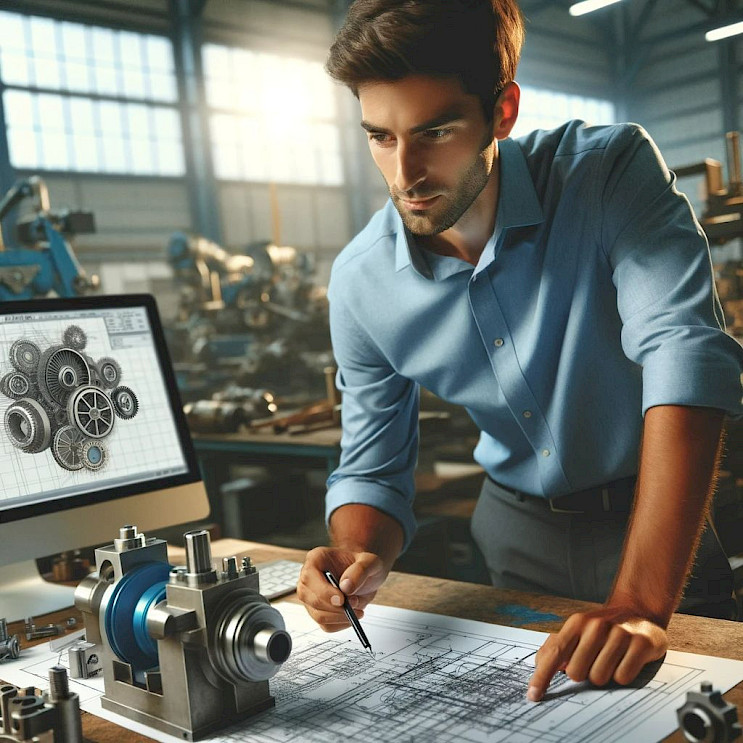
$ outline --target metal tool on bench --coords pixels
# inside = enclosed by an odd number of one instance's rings
[[[83,739],[78,695],[69,691],[67,672],[63,666],[54,666],[49,671],[49,680],[50,688],[47,693],[37,694],[34,688],[20,689],[12,685],[0,686],[0,743],[22,743],[26,741],[53,741],[53,743],[82,743]]]
[[[17,659],[20,654],[20,645],[17,635],[9,635],[7,629],[7,622],[5,618],[0,618],[0,661],[7,659]]]
[[[702,682],[700,691],[689,691],[684,705],[677,710],[677,716],[681,730],[686,740],[692,743],[728,743],[739,738],[741,734],[741,726],[738,722],[736,706],[726,703],[719,690],[714,690],[711,682]]]
[[[170,568],[165,541],[138,534],[136,526],[124,526],[114,543],[96,550],[97,572],[85,578],[75,592],[75,606],[84,613],[87,640],[100,646],[104,683],[103,707],[186,740],[196,740],[215,730],[274,706],[268,683],[289,656],[292,643],[281,616],[259,592],[259,576],[247,557],[239,567],[235,557],[224,558],[221,572],[212,567],[210,540],[207,531],[189,532],[185,534],[187,566]]]

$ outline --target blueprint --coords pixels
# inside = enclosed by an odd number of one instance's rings
[[[368,607],[362,622],[374,650],[374,657],[365,652],[351,630],[326,635],[309,618],[303,607],[294,604],[277,603],[294,641],[293,653],[270,684],[277,707],[209,739],[221,743],[322,743],[355,741],[469,743],[502,741],[550,743],[592,741],[611,743],[661,740],[677,728],[676,709],[683,704],[688,690],[698,690],[702,679],[724,692],[743,680],[743,662],[671,651],[662,664],[650,669],[629,687],[595,688],[586,683],[574,683],[559,673],[542,703],[535,704],[525,701],[526,684],[533,671],[535,653],[546,637],[545,633],[380,606]],[[35,648],[13,663],[0,665],[0,676],[13,684],[44,686],[48,668],[59,659],[47,649]],[[71,685],[81,696],[81,707],[160,741],[178,741],[173,737],[100,709],[101,679],[88,679],[81,684],[71,679]]]

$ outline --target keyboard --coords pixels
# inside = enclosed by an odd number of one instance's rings
[[[255,565],[259,575],[259,589],[261,594],[268,599],[272,600],[294,592],[298,581],[302,563],[289,560],[276,560],[269,562]]]

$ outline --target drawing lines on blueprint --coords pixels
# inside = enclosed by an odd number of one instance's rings
[[[319,629],[300,605],[277,603],[293,640],[293,653],[270,683],[277,707],[216,734],[208,740],[217,743],[345,743],[356,740],[368,743],[486,743],[500,742],[517,743],[630,743],[661,740],[678,728],[675,711],[684,703],[686,693],[707,679],[724,692],[743,680],[743,662],[670,651],[662,665],[649,671],[628,687],[598,688],[557,676],[543,702],[535,705],[524,700],[527,684],[533,670],[535,653],[547,636],[543,633],[380,606],[369,606],[362,621],[376,654],[372,659],[349,629],[331,636]],[[27,675],[13,678],[12,667],[37,676],[41,687],[56,657],[32,647],[30,656],[2,667],[9,681],[26,683]],[[80,693],[83,710],[105,716],[97,696],[103,691],[102,679],[70,680],[71,689]],[[174,743],[180,739],[156,730],[147,732],[153,739]],[[135,723],[116,717],[118,723],[131,727]]]
[[[595,689],[586,684],[576,684],[561,674],[554,680],[545,702],[533,705],[525,700],[526,685],[534,670],[534,656],[540,644],[462,632],[431,625],[421,625],[366,615],[364,625],[377,651],[372,659],[353,638],[339,643],[318,629],[299,635],[293,631],[294,653],[271,683],[277,708],[219,736],[224,740],[237,743],[249,731],[252,740],[268,743],[314,743],[349,740],[411,742],[435,740],[439,743],[500,741],[556,743],[586,741],[617,741],[631,739],[631,732],[700,679],[704,671],[666,663],[654,677],[642,677],[629,688]]]

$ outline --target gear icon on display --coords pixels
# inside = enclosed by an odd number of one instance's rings
[[[86,385],[90,383],[90,370],[84,356],[79,352],[69,347],[57,346],[47,349],[41,356],[38,379],[41,393],[51,402],[60,405],[65,405],[71,393],[81,385]]]
[[[139,405],[136,396],[131,389],[125,386],[119,386],[111,393],[111,397],[116,415],[121,418],[127,420],[135,417],[139,409]]]
[[[121,377],[121,368],[118,363],[113,359],[108,357],[99,359],[96,366],[103,386],[108,389],[113,389],[119,384]]]
[[[63,344],[79,351],[83,350],[87,343],[87,336],[80,326],[72,325],[67,327],[63,333]]]
[[[37,345],[30,341],[23,339],[17,339],[11,346],[9,353],[10,361],[14,368],[18,371],[28,375],[36,375],[38,371],[41,354],[40,350]]]
[[[82,464],[86,469],[94,471],[100,470],[105,464],[107,460],[107,451],[103,444],[99,441],[91,440],[87,440],[82,444],[81,453],[81,458]]]
[[[67,414],[71,422],[87,437],[97,439],[103,438],[111,433],[115,420],[113,404],[106,392],[92,385],[85,385],[80,387],[70,396],[67,406]]]
[[[84,465],[82,457],[82,450],[85,439],[82,433],[75,427],[71,425],[66,425],[58,429],[53,437],[51,448],[53,457],[58,464],[69,471],[76,471],[82,469]]]
[[[51,437],[51,423],[45,410],[36,400],[29,398],[23,398],[11,404],[7,409],[4,417],[5,429],[13,445],[25,452],[34,454],[42,452],[49,446]]]
[[[10,397],[11,402],[4,412],[4,429],[13,446],[27,454],[39,454],[48,449],[58,466],[69,472],[101,470],[107,462],[108,449],[103,440],[112,433],[116,419],[131,420],[139,412],[139,401],[133,390],[126,386],[119,386],[123,371],[118,361],[110,357],[101,357],[97,362],[84,351],[88,343],[88,334],[79,325],[67,325],[62,332],[61,344],[49,345],[43,352],[36,343],[24,338],[15,339],[8,352],[11,369],[0,370],[0,396]]]
[[[3,377],[0,381],[0,389],[5,395],[14,399],[18,399],[31,396],[31,381],[23,372],[10,372]]]

